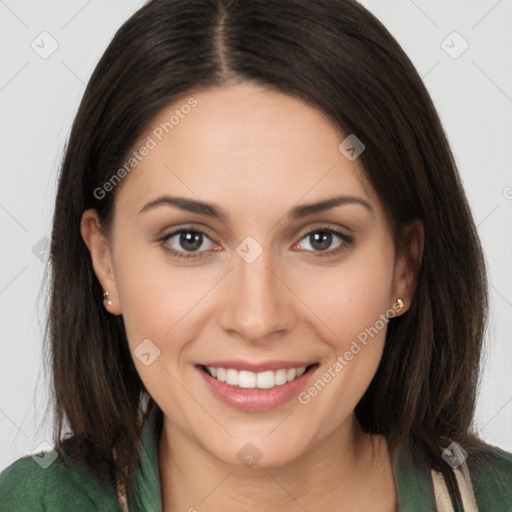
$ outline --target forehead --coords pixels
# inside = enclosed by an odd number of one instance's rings
[[[347,137],[321,111],[297,98],[248,83],[211,88],[188,94],[162,110],[153,120],[132,149],[138,154],[136,163],[123,184],[125,203],[137,206],[167,192],[218,203],[228,203],[241,212],[266,203],[267,209],[288,207],[300,203],[310,203],[330,196],[342,194],[356,195],[370,202],[376,202],[375,193],[365,177],[358,160],[350,161],[339,149],[339,145]]]

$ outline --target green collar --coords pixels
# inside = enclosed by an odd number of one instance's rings
[[[155,413],[151,415],[145,423],[142,434],[142,447],[139,461],[134,471],[134,483],[133,490],[130,496],[130,512],[162,512],[160,482],[158,464],[158,443],[161,431],[155,427],[159,424],[155,420],[159,411],[155,408]],[[402,456],[397,450],[393,456],[393,468],[398,500],[398,512],[431,512],[436,509],[435,506],[430,473],[420,471],[414,465],[410,456]]]
[[[139,460],[134,470],[133,479],[133,488],[129,498],[130,512],[162,512],[160,483],[158,463],[158,447],[161,431],[161,425],[157,418],[161,417],[161,411],[156,407],[146,420],[143,427],[141,436],[142,440],[142,446]]]
[[[397,449],[393,455],[393,467],[399,512],[431,512],[436,510],[433,491],[431,476],[430,472],[422,471],[414,465],[410,454],[404,454]]]

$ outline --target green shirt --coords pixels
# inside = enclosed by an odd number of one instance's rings
[[[45,470],[29,455],[14,462],[0,474],[0,512],[77,512],[120,511],[114,485],[100,484],[96,478],[82,469],[68,464],[58,457]],[[471,475],[479,512],[512,512],[512,454],[496,448],[486,450],[492,462],[472,467]],[[134,484],[130,499],[130,512],[162,512],[158,463],[158,432],[154,429],[155,422],[147,421],[143,430],[140,457],[134,473]],[[404,462],[395,453],[393,461],[399,512],[434,512],[435,508],[431,477],[429,472],[421,472],[410,462]],[[200,499],[189,506],[201,510]]]

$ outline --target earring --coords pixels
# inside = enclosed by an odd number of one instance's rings
[[[401,298],[399,298],[398,297],[397,302],[399,306],[398,312],[399,310],[400,312],[403,308],[404,304]]]
[[[109,297],[109,292],[107,291],[106,290],[103,294],[103,302],[105,306],[111,306],[112,304],[112,302],[110,298]]]

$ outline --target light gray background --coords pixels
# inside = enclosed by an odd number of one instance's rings
[[[90,74],[118,27],[145,2],[137,0],[54,0],[42,2],[34,0],[0,0],[0,139],[1,143],[0,184],[0,326],[1,332],[0,385],[0,470],[21,456],[33,452],[45,441],[51,441],[51,418],[44,417],[48,389],[41,363],[42,328],[45,316],[45,300],[38,298],[47,254],[45,237],[50,237],[56,177],[71,124]],[[484,247],[489,271],[491,310],[484,369],[475,422],[485,440],[512,452],[512,378],[511,374],[512,344],[512,126],[512,0],[430,0],[363,0],[362,4],[375,14],[397,39],[416,66],[434,100],[453,149]],[[46,30],[58,44],[56,51],[44,60],[31,46],[33,42],[40,53],[51,49],[51,38],[39,35]],[[469,46],[460,56],[465,40]]]

